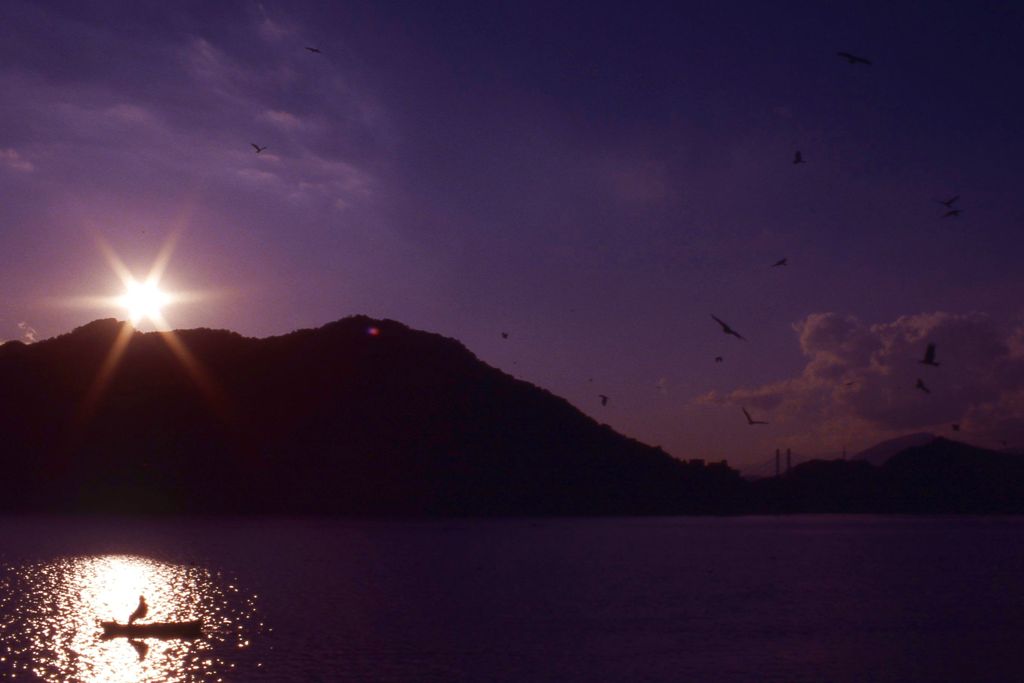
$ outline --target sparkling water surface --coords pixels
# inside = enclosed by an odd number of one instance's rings
[[[0,678],[46,682],[195,681],[1000,681],[1024,680],[1024,518],[794,516],[790,517],[385,521],[298,519],[132,520],[0,517]],[[197,640],[100,638],[99,620],[125,620],[144,594],[152,621],[203,619],[205,634]]]

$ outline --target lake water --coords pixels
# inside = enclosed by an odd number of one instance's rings
[[[245,520],[129,521],[104,519],[0,518],[0,677],[44,681],[588,681],[835,681],[1024,681],[1024,518],[793,517],[425,521]],[[125,619],[145,593],[153,620],[203,618],[208,635],[196,641],[100,639],[97,619]]]

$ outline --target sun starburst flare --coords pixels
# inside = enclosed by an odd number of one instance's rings
[[[108,301],[126,312],[133,327],[141,322],[150,322],[159,332],[171,329],[163,315],[163,308],[177,301],[177,296],[161,289],[160,283],[174,249],[179,233],[175,232],[165,242],[147,276],[142,281],[138,280],[108,244],[101,238],[97,238],[97,242],[107,261],[124,286],[124,293]]]
[[[162,308],[173,301],[172,297],[161,289],[157,283],[149,281],[140,282],[133,280],[126,284],[126,292],[117,299],[118,305],[128,311],[130,321],[134,326],[144,319],[152,322],[160,328],[166,324],[162,314]]]
[[[108,352],[99,367],[96,375],[79,409],[76,422],[81,425],[88,421],[97,408],[136,329],[141,324],[148,323],[157,332],[197,386],[213,410],[223,419],[228,419],[230,411],[222,391],[206,370],[174,332],[164,315],[163,310],[173,304],[198,300],[205,297],[199,293],[174,293],[161,288],[161,282],[179,234],[175,232],[163,245],[146,277],[139,280],[101,236],[96,237],[97,246],[124,287],[122,294],[111,296],[87,296],[61,300],[65,304],[93,308],[115,308],[126,313],[129,324],[122,325]]]

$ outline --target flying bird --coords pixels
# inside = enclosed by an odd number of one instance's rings
[[[502,339],[508,339],[509,337],[509,333],[505,332],[501,332],[501,335]]]
[[[722,327],[723,333],[737,337],[738,339],[745,340],[745,338],[726,324],[726,323],[712,314],[711,317]]]
[[[871,65],[872,63],[870,60],[860,57],[851,54],[846,52],[838,52],[837,55],[845,59],[849,64],[854,65],[858,64]]]
[[[796,151],[794,159],[792,163],[797,164],[805,163],[807,162],[803,159],[801,151]]]
[[[952,205],[959,199],[960,195],[956,195],[951,198],[947,200],[936,200],[937,202],[947,207],[947,209],[953,209]]]
[[[856,384],[856,381],[849,381],[845,383],[844,386],[852,386]]]
[[[716,356],[715,359],[714,359],[716,363],[722,363],[724,359],[723,358],[722,356]]]
[[[959,432],[960,430],[960,424],[952,424],[951,426],[953,431],[955,432]]]
[[[929,395],[931,392],[919,377],[916,382],[915,388],[920,390]]]
[[[927,346],[924,357],[919,363],[935,367],[940,365],[935,359],[936,348],[934,343],[929,343]]]
[[[251,145],[255,150],[257,154],[261,153],[263,151],[268,148],[265,146],[260,146],[255,143],[250,143]]]
[[[787,264],[787,258],[783,258],[778,261],[774,263],[772,267],[786,266]]]
[[[312,53],[321,54],[321,50],[317,48],[313,47],[306,46],[305,49],[310,52]]]
[[[609,398],[607,395],[600,394],[599,397],[601,401],[601,406],[606,406],[608,402]]]
[[[741,407],[741,409],[745,416],[747,420],[748,425],[765,425],[769,422],[763,421],[753,420],[750,414],[745,408]]]
[[[962,213],[962,209],[951,209],[945,213],[942,217],[958,217]]]

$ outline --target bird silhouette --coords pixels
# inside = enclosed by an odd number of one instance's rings
[[[766,425],[769,423],[764,421],[753,420],[751,416],[747,410],[742,406],[741,409],[746,418],[748,425]]]
[[[792,164],[798,164],[805,163],[807,162],[803,159],[801,151],[796,151]]]
[[[734,336],[742,340],[746,339],[723,321],[712,314],[711,316],[722,328],[722,329],[725,334]]]
[[[722,356],[716,356],[715,359],[714,359],[716,363],[722,363],[724,359],[723,358]]]
[[[922,380],[919,377],[916,381],[915,389],[916,388],[920,390],[927,394],[932,393],[926,386]]]
[[[962,212],[962,209],[951,209],[945,213],[942,217],[959,217]]]
[[[856,383],[856,381],[849,381],[845,383],[844,386],[854,386]]]
[[[845,59],[849,64],[854,65],[858,64],[871,65],[872,63],[871,61],[861,57],[856,56],[846,52],[838,52],[837,55]]]
[[[927,346],[924,357],[919,363],[935,367],[940,365],[935,359],[936,348],[934,343],[929,343]]]
[[[947,209],[953,209],[952,205],[959,199],[960,195],[956,195],[946,200],[935,200],[939,203],[947,207]]]
[[[255,150],[257,154],[261,153],[263,151],[268,148],[265,146],[260,146],[255,143],[250,143],[251,145]]]
[[[505,332],[501,332],[501,337],[504,339],[508,339],[509,337],[509,333]]]
[[[951,426],[953,431],[958,432],[960,431],[960,424],[952,424]]]
[[[772,267],[786,266],[787,264],[787,258],[783,258],[778,261],[774,263]]]
[[[599,397],[601,401],[601,406],[606,406],[608,402],[609,398],[607,395],[600,394]]]
[[[317,48],[313,47],[306,46],[305,49],[310,52],[312,53],[321,54],[321,50]]]

